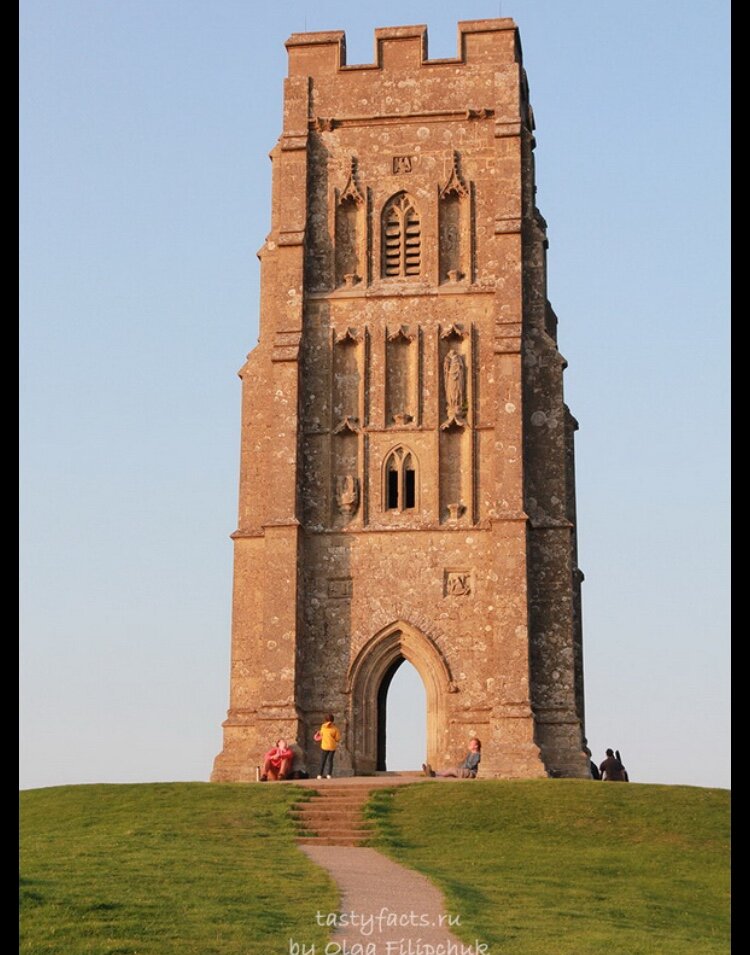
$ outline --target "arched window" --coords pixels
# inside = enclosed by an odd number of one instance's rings
[[[419,217],[413,200],[403,191],[390,198],[383,211],[382,220],[382,247],[383,253],[382,276],[388,278],[419,276],[421,268],[421,229]]]
[[[401,446],[391,452],[386,460],[384,471],[384,487],[383,492],[384,510],[401,512],[407,510],[412,510],[416,508],[417,485],[416,474],[416,461],[411,452]]]

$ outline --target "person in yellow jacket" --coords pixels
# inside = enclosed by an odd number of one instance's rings
[[[334,754],[341,738],[340,733],[334,722],[334,715],[330,713],[326,715],[326,721],[321,726],[319,731],[314,734],[314,740],[320,742],[323,755],[318,779],[325,777],[330,779],[332,776]]]

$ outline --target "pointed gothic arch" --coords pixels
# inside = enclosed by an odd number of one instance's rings
[[[390,450],[384,459],[382,469],[382,511],[396,511],[400,513],[407,510],[411,511],[419,509],[419,470],[417,457],[412,450],[404,445],[400,444]]]
[[[380,731],[384,694],[400,661],[405,660],[412,664],[419,674],[425,688],[427,708],[427,762],[440,763],[442,758],[442,744],[448,732],[446,698],[455,689],[448,664],[443,654],[434,641],[417,628],[402,619],[387,626],[371,637],[359,651],[350,666],[347,677],[347,689],[350,695],[349,725],[352,738],[352,751],[355,756],[355,773],[375,772],[378,768],[378,758],[382,743]]]

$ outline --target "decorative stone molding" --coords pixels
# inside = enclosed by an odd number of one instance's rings
[[[344,345],[349,344],[356,344],[360,342],[361,338],[360,332],[357,328],[347,327],[343,332],[336,336],[335,343]]]
[[[466,119],[485,119],[494,116],[494,110],[490,108],[468,108],[466,111]]]
[[[357,158],[352,156],[350,162],[350,173],[344,188],[339,197],[339,205],[348,200],[354,201],[357,206],[364,204],[365,198],[357,182]]]
[[[395,342],[400,340],[410,344],[415,338],[415,334],[410,333],[409,326],[401,323],[394,331],[388,332],[387,339],[390,342]]]
[[[520,233],[521,229],[521,218],[505,217],[496,217],[495,221],[494,234],[498,235],[503,234],[509,234]]]
[[[469,191],[461,175],[459,168],[459,153],[454,150],[452,166],[452,169],[448,179],[445,184],[440,190],[439,196],[442,200],[453,193],[460,198],[468,197]]]
[[[449,340],[453,338],[460,340],[463,340],[468,334],[462,323],[454,323],[441,331],[440,336],[442,340]]]
[[[290,361],[296,361],[298,357],[301,338],[301,331],[293,330],[295,331],[279,331],[275,334],[271,359],[273,362]]]
[[[402,427],[408,424],[413,421],[413,415],[405,412],[400,412],[392,416],[394,422],[397,426]]]
[[[354,434],[360,433],[361,429],[357,417],[351,416],[345,416],[333,429],[333,434],[339,434],[343,432],[350,432]]]

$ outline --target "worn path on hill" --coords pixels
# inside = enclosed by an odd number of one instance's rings
[[[376,850],[360,844],[372,831],[370,824],[362,819],[362,809],[373,789],[427,781],[421,776],[383,776],[304,781],[303,785],[317,789],[319,795],[299,806],[297,820],[303,828],[299,841],[301,850],[315,863],[328,871],[339,886],[341,894],[340,917],[332,927],[332,941],[340,945],[339,953],[353,951],[368,955],[411,955],[418,952],[439,952],[443,955],[475,954],[476,949],[451,934],[444,896],[426,877],[390,859]],[[322,912],[321,918],[338,914]]]

